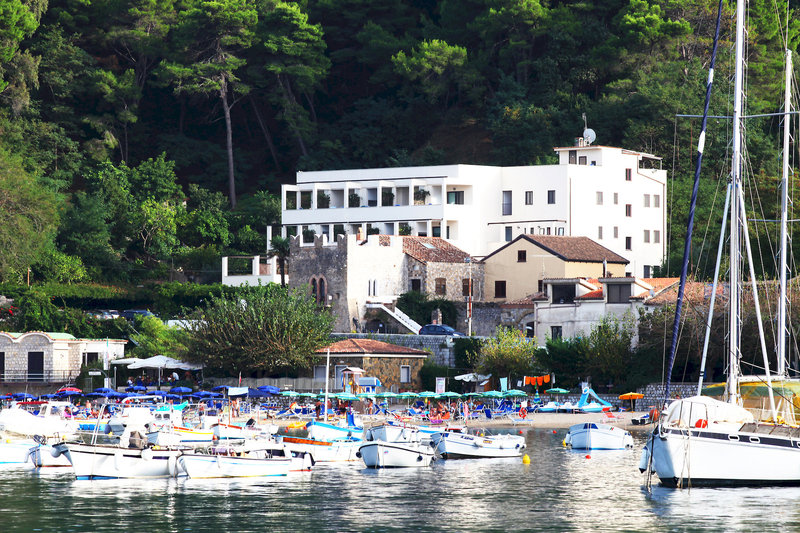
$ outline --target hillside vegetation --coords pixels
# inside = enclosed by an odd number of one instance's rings
[[[279,189],[301,170],[454,163],[521,165],[554,162],[553,147],[571,144],[584,128],[582,113],[602,144],[644,151],[664,158],[665,168],[673,169],[669,220],[683,226],[700,120],[675,118],[675,114],[701,112],[718,3],[705,0],[602,0],[596,1],[480,0],[308,0],[296,2],[264,0],[5,0],[0,10],[0,213],[4,222],[0,227],[0,281],[23,282],[30,271],[34,282],[122,281],[135,283],[150,279],[218,280],[219,254],[263,252],[267,225],[279,222]],[[797,50],[797,4],[750,1],[748,114],[778,112],[782,103],[784,28],[790,20],[788,47]],[[748,153],[765,219],[774,217],[780,156],[779,117],[750,120]],[[727,174],[728,120],[712,120],[706,144],[706,174],[699,216],[715,230],[708,210]],[[732,7],[726,3],[711,114],[729,115]],[[680,243],[680,231],[672,230],[670,239]],[[694,257],[702,270],[705,258]]]

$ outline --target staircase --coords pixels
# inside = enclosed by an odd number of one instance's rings
[[[413,320],[413,319],[396,307],[392,309],[388,307],[383,303],[377,302],[368,302],[366,305],[367,309],[379,309],[385,312],[397,321],[401,325],[406,328],[412,333],[417,334],[422,326]]]

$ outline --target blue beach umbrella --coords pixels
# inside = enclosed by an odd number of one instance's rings
[[[30,394],[26,393],[12,393],[12,398],[16,400],[22,400],[35,399],[36,397]]]
[[[139,385],[136,385],[125,388],[126,392],[143,392],[147,390],[147,387]]]
[[[101,388],[97,388],[92,392],[97,393],[103,393],[101,394],[117,392],[115,390],[110,388],[104,387],[99,387]]]
[[[173,394],[188,394],[192,393],[192,389],[191,388],[178,386],[179,387],[175,387],[171,388],[169,392]]]
[[[226,390],[230,387],[226,385],[220,385],[212,388],[211,390],[216,392],[217,391],[221,391]]]

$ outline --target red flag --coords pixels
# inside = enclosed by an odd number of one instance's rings
[[[238,384],[241,385],[242,380],[241,371],[239,374],[238,380]]]

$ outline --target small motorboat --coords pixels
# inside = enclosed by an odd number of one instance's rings
[[[357,456],[358,448],[364,442],[359,438],[342,438],[331,440],[321,440],[309,438],[286,436],[276,436],[278,442],[282,442],[287,450],[296,453],[309,453],[315,462],[345,462],[358,461],[359,457]]]
[[[553,401],[549,401],[549,402],[537,408],[536,412],[549,413],[557,412],[561,404],[557,402]]]
[[[456,432],[441,432],[431,435],[431,446],[435,447],[437,453],[446,459],[459,458],[487,458],[518,457],[522,455],[526,446],[524,436],[506,434],[492,435],[473,435]]]
[[[615,426],[607,424],[589,422],[587,423],[582,423],[571,426],[564,440],[564,445],[574,449],[589,450],[611,450],[628,449],[633,448],[633,439],[630,432]]]
[[[308,438],[316,440],[331,441],[344,438],[350,438],[361,439],[364,430],[363,426],[355,424],[355,420],[351,419],[352,423],[348,424],[338,425],[317,421],[309,421],[306,425],[308,432]]]
[[[177,459],[180,465],[191,479],[204,478],[256,477],[287,476],[291,470],[297,470],[310,471],[313,463],[309,453],[297,457],[301,465],[296,465],[295,459],[282,448],[271,447],[257,448],[250,446],[233,446],[226,445],[209,447],[204,453],[184,453]]]
[[[62,453],[67,456],[74,469],[76,478],[81,480],[142,478],[164,478],[175,477],[186,474],[177,461],[184,451],[180,449],[136,448],[122,448],[116,445],[102,444],[60,444],[53,447],[56,453]]]
[[[366,467],[372,468],[428,467],[433,461],[435,456],[431,448],[418,442],[389,442],[378,440],[379,441],[361,442],[358,452]]]

